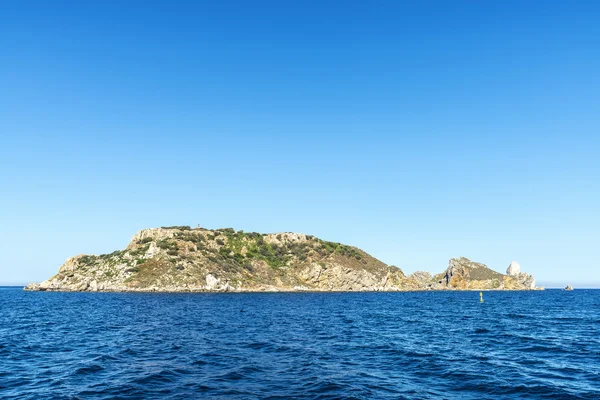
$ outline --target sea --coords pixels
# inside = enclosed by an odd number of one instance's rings
[[[139,293],[76,293],[26,292],[19,288],[0,288],[0,399],[187,399],[202,398],[251,399],[600,399],[600,290],[501,292],[483,292],[484,303],[477,292],[343,293],[207,293],[185,294]]]

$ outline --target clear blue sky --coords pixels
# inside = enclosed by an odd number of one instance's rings
[[[416,270],[443,271],[450,257],[463,255],[503,272],[513,258],[542,283],[600,285],[600,1],[519,1],[270,1],[153,2],[141,1],[9,1],[0,2],[0,283],[22,283],[47,279],[67,257],[81,253],[105,253],[124,247],[133,233],[145,227],[201,224],[208,228],[229,227],[257,232],[298,231],[360,247],[382,260],[411,272]]]

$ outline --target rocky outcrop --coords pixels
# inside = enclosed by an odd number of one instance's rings
[[[445,272],[437,276],[437,281],[441,277],[442,283],[446,288],[461,289],[504,289],[504,275],[490,269],[484,264],[474,262],[466,258],[462,257],[449,260],[449,265]]]
[[[570,284],[568,284],[567,287],[564,288],[565,291],[570,291],[574,290],[573,286]]]
[[[450,259],[448,265],[447,269],[443,272],[434,276],[428,281],[425,274],[421,273],[419,277],[415,276],[417,273],[411,275],[416,280],[425,288],[433,290],[529,290],[535,289],[535,281],[531,275],[520,273],[514,276],[501,274],[487,267],[485,264],[474,262],[464,257]]]
[[[39,284],[29,284],[25,290],[56,291],[159,291],[163,292],[198,291],[396,291],[419,290],[502,289],[521,290],[535,288],[535,282],[529,275],[520,273],[514,276],[503,275],[488,268],[484,265],[462,258],[451,259],[448,268],[443,273],[433,276],[427,272],[417,272],[407,277],[400,268],[389,266],[354,247],[322,240],[309,235],[294,233],[267,234],[251,233],[229,229],[210,230],[185,227],[144,229],[134,235],[130,243],[124,250],[102,255],[81,255],[69,258],[52,278]]]
[[[520,274],[520,266],[518,262],[514,261],[513,260],[507,269],[506,274],[510,276],[516,276]]]

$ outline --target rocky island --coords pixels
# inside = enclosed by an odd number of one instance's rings
[[[295,233],[264,234],[239,231],[229,228],[214,230],[184,227],[147,228],[135,234],[126,249],[103,255],[79,255],[68,259],[53,277],[39,284],[29,284],[24,290],[43,291],[66,291],[191,292],[214,291],[250,292],[267,291],[406,291],[431,290],[536,290],[534,277],[522,272],[518,263],[512,261],[505,275],[492,270],[485,265],[462,257],[451,259],[445,271],[435,275],[423,271],[406,276],[400,268],[387,265],[355,247],[322,240],[310,235]]]

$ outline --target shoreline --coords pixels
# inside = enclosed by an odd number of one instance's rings
[[[113,290],[109,290],[105,289],[92,291],[88,290],[80,291],[75,290],[45,289],[27,289],[27,287],[23,287],[22,291],[31,292],[46,292],[69,293],[165,293],[169,294],[188,293],[207,293],[211,294],[218,293],[295,293],[405,293],[428,292],[536,292],[548,290],[546,288],[526,289],[432,289],[418,289],[396,290],[337,290],[305,289],[301,290],[285,289],[279,290],[275,289],[271,290],[267,289],[219,290],[194,289],[186,290],[164,290],[160,289],[154,290],[141,289]],[[554,288],[552,290],[562,290],[564,289]]]

